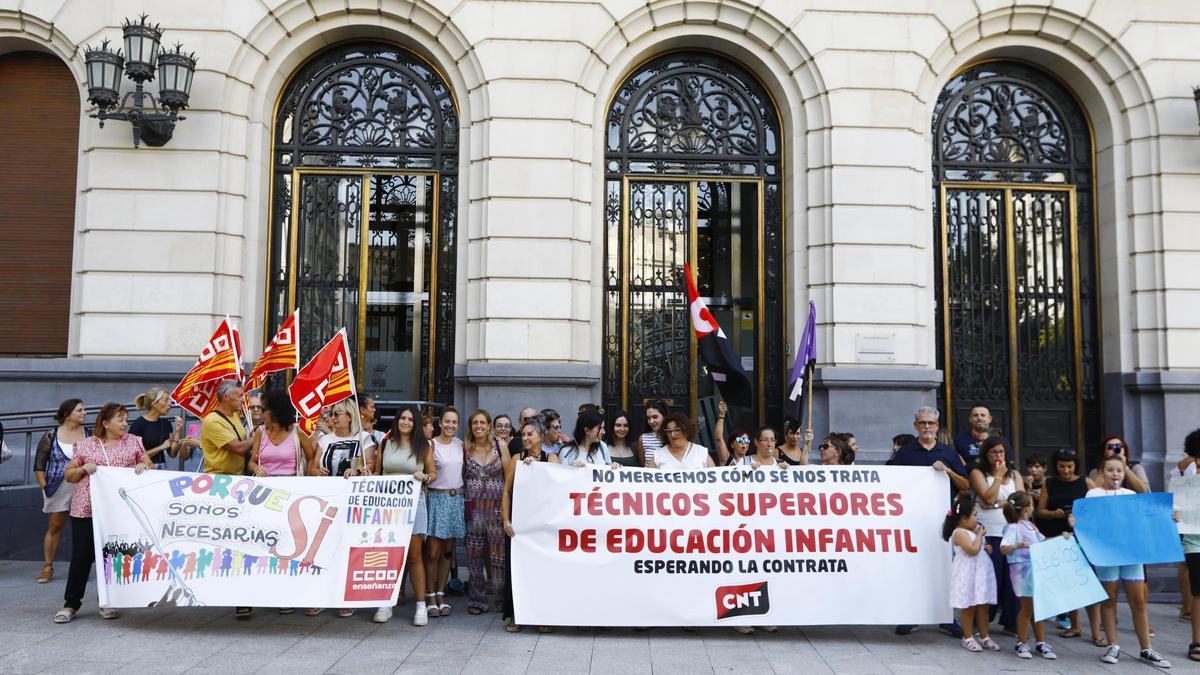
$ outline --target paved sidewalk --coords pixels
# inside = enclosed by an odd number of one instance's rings
[[[506,633],[499,615],[469,616],[462,596],[453,597],[454,616],[430,620],[428,628],[411,627],[412,599],[402,604],[390,624],[371,624],[371,611],[360,611],[351,619],[339,619],[329,610],[314,618],[262,609],[248,622],[235,621],[230,608],[124,610],[119,621],[101,621],[96,613],[94,585],[90,585],[84,608],[74,622],[63,627],[50,622],[61,602],[67,564],[56,565],[56,581],[43,586],[33,583],[39,564],[0,561],[0,673],[124,672],[141,673],[389,673],[393,672],[454,673],[670,673],[966,673],[975,674],[1009,672],[1074,673],[1087,672],[1153,673],[1158,670],[1138,661],[1129,613],[1123,609],[1119,621],[1123,646],[1130,650],[1115,667],[1098,662],[1102,651],[1083,639],[1051,639],[1060,660],[1019,660],[1011,653],[1014,637],[996,635],[1005,652],[969,654],[953,639],[928,626],[908,637],[896,637],[889,627],[782,628],[778,633],[742,636],[729,629],[705,629],[693,634],[676,629],[598,631],[561,628],[546,636],[527,629],[517,636]],[[1175,606],[1151,605],[1151,621],[1158,634],[1154,645],[1175,665],[1171,672],[1200,672],[1200,665],[1186,660],[1189,626],[1178,621]]]

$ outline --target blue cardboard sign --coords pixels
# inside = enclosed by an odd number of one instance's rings
[[[1073,514],[1076,520],[1074,532],[1091,565],[1110,566],[1179,562],[1184,559],[1182,547],[1176,524],[1172,519],[1173,495],[1168,492],[1078,499],[1073,503]]]
[[[1033,581],[1034,621],[1040,621],[1073,610],[1106,600],[1108,596],[1078,544],[1072,537],[1054,537],[1031,546],[1030,553]]]

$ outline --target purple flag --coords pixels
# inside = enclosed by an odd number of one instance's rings
[[[805,411],[805,400],[808,394],[807,388],[817,356],[815,329],[816,316],[815,303],[810,301],[808,307],[808,317],[794,365],[790,376],[787,397],[784,403],[784,411],[786,416],[801,422]]]

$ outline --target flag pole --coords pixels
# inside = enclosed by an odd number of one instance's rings
[[[807,427],[806,431],[811,434],[812,428],[812,377],[814,368],[808,367],[809,371],[806,380],[806,385],[808,389],[807,398]]]

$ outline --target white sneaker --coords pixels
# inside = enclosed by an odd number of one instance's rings
[[[746,635],[754,633],[754,628],[750,626],[733,626],[734,630],[741,634]]]
[[[414,626],[426,626],[428,622],[428,616],[426,607],[424,603],[419,603],[416,608],[412,622]]]
[[[761,626],[757,628],[769,633],[774,633],[779,629],[775,626]]]
[[[1153,649],[1143,649],[1140,653],[1139,658],[1143,661],[1152,665],[1165,669],[1171,667],[1170,662],[1165,659]]]
[[[389,607],[380,607],[373,615],[372,621],[376,623],[385,623],[390,620],[393,614],[393,610]]]
[[[1114,664],[1118,663],[1120,654],[1120,647],[1116,645],[1113,645],[1108,647],[1101,659],[1102,662],[1110,664]]]
[[[1058,658],[1048,643],[1044,642],[1040,642],[1036,644],[1035,650],[1045,659],[1050,660],[1055,660]]]

